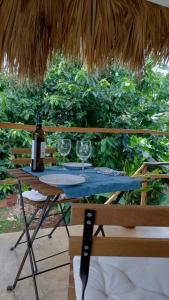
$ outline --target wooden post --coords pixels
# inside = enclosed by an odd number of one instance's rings
[[[141,194],[141,203],[139,204],[143,205],[146,205],[147,192],[146,191],[142,191]],[[144,165],[144,169],[143,167],[142,173],[145,174],[147,171],[148,166],[145,164]],[[142,183],[142,189],[145,189],[147,186],[147,181],[146,181]]]

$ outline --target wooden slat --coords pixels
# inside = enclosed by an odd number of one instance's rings
[[[10,150],[11,154],[15,155],[16,154],[31,154],[31,149],[29,148],[11,148]]]
[[[142,182],[144,182],[151,179],[167,179],[169,178],[169,174],[160,174],[150,173],[146,173],[142,175],[133,176],[135,175],[131,176],[133,177],[142,179]]]
[[[43,184],[44,185],[31,184],[30,186],[31,188],[36,190],[40,193],[41,193],[45,196],[52,196],[59,195],[63,194],[63,191],[58,188],[53,187]]]
[[[11,160],[13,164],[20,165],[26,165],[31,164],[31,160],[32,162],[31,158],[15,158]],[[56,161],[57,160],[53,157],[45,157],[44,159],[44,163],[46,164],[51,163],[55,163]]]
[[[32,189],[36,190],[45,196],[51,196],[60,195],[64,193],[60,188],[55,187],[48,185],[44,183],[39,182],[39,180],[37,183],[36,178],[34,181],[32,178],[22,177],[18,177],[18,180],[20,180],[22,184],[23,183],[30,186]]]
[[[92,248],[91,256],[116,256],[137,257],[169,257],[169,239],[159,238],[143,238],[121,237],[93,237]],[[69,254],[72,256],[77,256],[81,255],[82,237],[71,236],[69,240]]]
[[[96,217],[95,224],[98,225],[102,224],[103,225],[109,225],[132,226],[169,226],[169,207],[149,206],[136,206],[132,205],[124,206],[118,205],[84,204],[72,204],[72,224],[75,225],[83,224],[84,220],[84,209],[92,209],[96,211]]]
[[[153,179],[169,179],[169,174],[148,174],[144,175],[148,177],[146,178]]]
[[[7,169],[7,173],[13,177],[16,178],[23,176],[21,177],[29,177],[32,175],[28,173],[23,171],[24,170],[22,170],[18,168],[16,169]]]
[[[11,161],[13,164],[20,165],[27,165],[31,164],[31,158],[13,158],[15,159],[11,159]]]
[[[20,176],[19,175],[18,180],[22,181],[20,182],[27,184],[25,185],[37,184],[41,184],[43,183],[39,181],[38,178],[34,177],[31,176],[31,173],[30,176],[23,176],[24,177]]]
[[[142,205],[146,205],[147,192],[146,191],[147,186],[147,182],[143,182],[142,184],[141,199],[140,204]]]
[[[52,196],[62,194],[64,193],[60,188],[54,187],[47,184],[41,182],[32,176],[33,177],[27,178],[29,177],[20,177],[17,179],[21,181],[21,183],[24,183],[30,186],[31,188],[36,190],[43,194],[43,195],[48,196]]]
[[[6,185],[4,184],[11,185],[16,184],[19,182],[15,179],[6,179],[4,180],[0,180],[0,185]]]
[[[16,178],[23,183],[28,185],[32,188],[40,192],[41,193],[46,196],[52,196],[62,194],[64,193],[62,189],[48,185],[39,181],[37,177],[35,177],[32,175],[23,171],[24,170],[18,169],[9,169],[8,172],[12,177]]]
[[[86,133],[103,133],[122,134],[147,134],[163,136],[169,136],[169,132],[163,132],[154,130],[144,129],[133,129],[113,128],[91,128],[71,127],[63,127],[65,126],[53,127],[43,126],[44,131],[47,132],[67,132]],[[0,128],[16,129],[21,130],[33,131],[35,130],[35,126],[33,125],[29,125],[13,123],[6,123],[0,122]]]
[[[31,148],[11,148],[11,152],[13,155],[22,154],[31,154]],[[46,148],[45,151],[47,154],[53,154],[57,151],[53,148]]]
[[[142,190],[141,195],[141,200],[140,204],[143,205],[147,204],[146,203],[147,193],[145,190],[147,187],[147,182],[143,182],[142,185],[143,192]],[[147,164],[144,164],[144,169],[143,167],[142,173],[145,174],[146,173],[148,168]]]
[[[47,185],[48,184],[37,184],[31,183],[30,186],[31,188],[36,190],[46,196],[53,196],[63,194],[63,191],[61,189]]]

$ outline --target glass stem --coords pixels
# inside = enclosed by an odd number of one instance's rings
[[[82,175],[84,175],[84,160],[82,160]]]
[[[63,154],[62,158],[63,156],[62,163],[62,170],[65,170],[64,164],[65,160],[65,156]]]

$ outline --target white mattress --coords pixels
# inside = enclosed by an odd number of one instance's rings
[[[91,257],[90,269],[89,274],[89,278],[85,294],[85,300],[165,300],[169,299],[169,259],[165,258],[131,258],[123,257],[125,258],[117,257]],[[81,300],[81,281],[79,275],[80,257],[74,257],[74,274],[77,300]],[[161,231],[161,237],[168,237],[169,233],[169,228],[163,229]],[[138,229],[134,230],[131,230],[129,236],[133,236],[135,231],[138,236]],[[153,236],[158,236],[158,230],[153,230]],[[146,229],[146,236],[150,236],[150,232]]]

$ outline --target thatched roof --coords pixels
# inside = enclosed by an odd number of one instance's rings
[[[42,78],[47,67],[47,63],[53,53],[62,52],[65,56],[85,62],[90,70],[96,67],[101,67],[106,65],[115,60],[135,70],[140,70],[144,64],[145,57],[151,54],[156,60],[161,59],[168,62],[169,56],[169,8],[151,2],[161,2],[164,6],[169,0],[62,0],[0,0],[0,57],[1,65],[4,66],[4,59],[11,71],[17,71],[21,77],[28,76],[34,80],[38,78]]]

